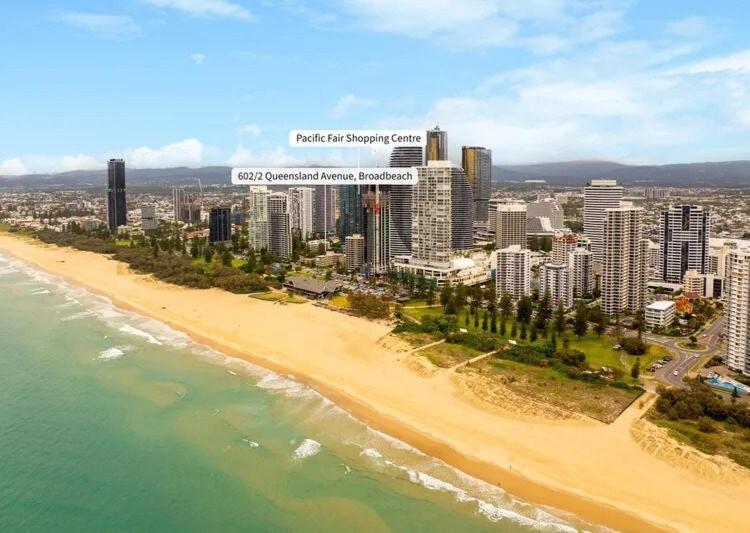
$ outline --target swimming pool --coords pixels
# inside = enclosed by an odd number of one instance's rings
[[[744,394],[750,393],[747,387],[741,384],[735,384],[721,380],[715,377],[706,380],[705,382],[710,385],[719,388],[723,389],[729,392],[733,392],[736,386],[739,393]]]

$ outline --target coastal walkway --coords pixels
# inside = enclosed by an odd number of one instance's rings
[[[454,371],[464,366],[468,366],[474,363],[489,357],[494,354],[498,352],[498,350],[493,350],[493,351],[485,353],[470,359],[457,364],[449,369],[450,371]]]

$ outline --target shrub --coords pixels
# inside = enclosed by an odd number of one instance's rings
[[[648,345],[640,339],[633,337],[626,337],[619,340],[619,343],[623,350],[630,355],[641,355],[645,354],[648,348]]]

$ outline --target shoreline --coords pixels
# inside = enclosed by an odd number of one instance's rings
[[[0,248],[19,259],[110,299],[118,306],[159,320],[188,335],[195,341],[281,374],[290,374],[297,380],[310,386],[371,427],[396,438],[472,476],[500,487],[522,500],[572,513],[586,521],[624,531],[657,531],[691,529],[717,530],[716,514],[699,524],[692,520],[686,523],[634,505],[631,494],[616,485],[622,481],[613,471],[611,486],[598,487],[611,493],[620,489],[623,502],[616,496],[606,499],[601,493],[577,487],[575,465],[565,464],[570,451],[553,454],[533,437],[491,440],[470,422],[503,422],[516,429],[528,426],[552,439],[556,429],[562,432],[615,433],[609,427],[573,422],[554,422],[506,420],[491,412],[475,413],[471,421],[447,420],[435,413],[431,417],[424,413],[425,406],[408,400],[399,384],[382,395],[369,388],[387,387],[381,380],[392,378],[395,370],[404,373],[401,385],[417,386],[431,380],[412,375],[405,366],[376,359],[385,348],[371,345],[386,328],[324,309],[309,311],[314,306],[302,305],[295,309],[259,301],[250,302],[246,295],[218,294],[216,289],[200,290],[172,286],[129,271],[125,265],[98,254],[52,247],[0,233]],[[237,333],[237,326],[226,335],[206,333],[212,329],[186,308],[160,307],[153,302],[164,303],[158,296],[168,295],[170,301],[188,305],[199,293],[202,300],[216,300],[246,307],[243,312],[278,316],[289,322],[281,334],[297,328],[305,332],[296,349],[321,356],[320,365],[262,344],[282,340],[272,338],[277,331],[265,332],[263,340]],[[421,398],[429,403],[447,397],[454,412],[479,409],[457,397],[446,382],[437,384],[445,387]],[[711,498],[707,485],[716,485],[669,466],[679,483],[695,482],[705,486],[695,488],[702,498]],[[619,438],[624,432],[635,448],[629,433],[629,425],[644,413],[629,413],[616,422]],[[726,516],[725,525],[739,527],[743,495],[735,493],[736,517]],[[246,325],[262,318],[243,314],[235,325]],[[348,375],[364,388],[346,388]],[[85,275],[96,262],[95,268],[111,272]],[[303,324],[317,319],[323,322],[320,334],[317,325]],[[673,485],[674,491],[661,496],[673,498],[681,487]],[[473,432],[485,447],[479,448],[471,438]],[[685,501],[685,513],[699,511]],[[573,442],[575,454],[586,453],[577,444]],[[421,408],[424,418],[417,412],[409,412],[410,407]],[[546,472],[533,463],[547,464]],[[375,375],[361,376],[363,368]],[[361,354],[349,355],[350,350],[362,350]],[[657,460],[638,448],[645,458]],[[131,295],[124,287],[131,287],[137,294]],[[427,389],[437,388],[434,383],[427,383]],[[644,477],[643,484],[648,485],[653,481]],[[311,345],[301,344],[302,340],[311,340]],[[290,338],[285,338],[284,346],[290,345]],[[372,365],[384,365],[382,370]]]

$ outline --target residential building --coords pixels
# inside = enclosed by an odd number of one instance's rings
[[[706,274],[708,265],[710,228],[710,217],[709,210],[701,206],[691,205],[674,205],[661,211],[660,217],[659,238],[659,261],[658,266],[659,278],[664,281],[678,283],[682,282],[686,270],[694,270],[701,274]]]
[[[625,312],[634,313],[643,307],[645,295],[646,248],[643,229],[644,210],[628,202],[621,202],[619,207],[605,209],[602,258],[603,258],[601,285],[602,312],[611,317]]]
[[[292,252],[291,217],[289,209],[289,198],[287,194],[282,192],[273,192],[268,195],[268,215],[269,237],[269,250],[275,254],[278,258],[285,259],[291,258]]]
[[[366,186],[358,185],[343,185],[339,187],[339,206],[340,214],[338,222],[338,233],[340,240],[348,236],[363,233],[364,212],[362,195],[366,190]]]
[[[180,187],[178,188],[173,188],[172,191],[173,216],[173,220],[175,223],[184,222],[183,215],[187,203],[186,192],[184,188]]]
[[[229,242],[232,240],[231,233],[231,208],[227,207],[217,207],[211,209],[209,213],[209,243],[220,243]]]
[[[483,223],[488,220],[488,204],[490,196],[491,186],[492,164],[492,151],[482,147],[470,146],[462,146],[462,167],[472,191],[472,209],[473,221]]]
[[[518,300],[531,292],[530,278],[531,278],[530,261],[530,251],[518,245],[512,245],[497,251],[496,288],[496,293],[498,300],[505,294],[509,294],[514,300]]]
[[[313,227],[315,190],[311,187],[291,187],[288,191],[290,203],[291,226],[292,230],[298,232],[301,239],[306,240],[312,237],[314,232]]]
[[[578,235],[568,232],[556,232],[552,239],[551,260],[552,264],[567,264],[569,259],[569,254],[578,248]]]
[[[573,298],[578,299],[587,298],[592,297],[595,286],[595,281],[593,261],[593,252],[584,248],[578,247],[568,254],[568,263],[570,274],[570,281]]]
[[[363,206],[364,210],[363,229],[365,237],[365,253],[366,273],[371,276],[386,273],[389,267],[391,256],[391,214],[390,193],[381,191],[379,185],[373,185],[363,196]]]
[[[727,292],[726,318],[727,322],[727,354],[725,361],[729,368],[750,376],[750,251],[738,249],[730,252],[729,257],[728,283]]]
[[[556,306],[561,302],[566,310],[573,307],[573,294],[571,282],[571,273],[568,264],[557,264],[549,263],[540,267],[539,288],[539,294],[542,295],[548,293],[554,306]]]
[[[411,251],[412,209],[412,194],[413,185],[391,185],[383,189],[390,193],[391,217],[390,231],[391,251],[391,258],[397,255],[409,255]],[[397,146],[392,150],[389,167],[396,168],[418,167],[424,165],[424,148],[417,146]]]
[[[527,248],[527,207],[525,203],[515,202],[498,204],[496,214],[495,240],[496,244],[496,249],[502,249],[516,245],[522,248]]]
[[[247,205],[248,245],[256,252],[269,249],[269,216],[268,207],[269,191],[266,186],[250,186]]]
[[[435,128],[427,131],[427,138],[426,142],[424,164],[426,165],[431,161],[444,161],[448,160],[448,148],[447,131],[440,130],[439,126],[435,126]]]
[[[346,267],[349,272],[359,270],[363,267],[365,258],[365,240],[363,236],[359,234],[346,236],[345,241]]]
[[[325,254],[319,255],[313,258],[313,262],[315,267],[322,268],[333,267],[346,264],[346,254],[334,252],[329,250]]]
[[[683,282],[684,292],[687,296],[689,294],[693,297],[705,297],[705,285],[706,281],[705,274],[701,274],[696,270],[688,270],[684,273]]]
[[[584,225],[584,234],[590,239],[595,263],[601,265],[603,261],[604,249],[604,235],[605,213],[607,209],[618,207],[623,197],[623,187],[617,185],[616,180],[606,179],[594,179],[584,189],[584,207],[583,211]]]
[[[339,196],[337,186],[317,185],[314,189],[313,231],[317,234],[327,237],[333,235],[336,230],[336,221],[339,216],[338,200]]]
[[[156,206],[143,206],[141,209],[141,229],[144,231],[150,231],[158,229],[158,221],[156,215]]]
[[[650,304],[645,307],[644,316],[646,328],[652,331],[657,330],[662,330],[672,325],[676,317],[676,306],[674,301],[664,300],[662,301],[656,301]]]
[[[126,183],[125,162],[121,159],[110,159],[107,166],[108,178],[107,201],[107,216],[109,231],[116,234],[118,227],[127,225]]]

